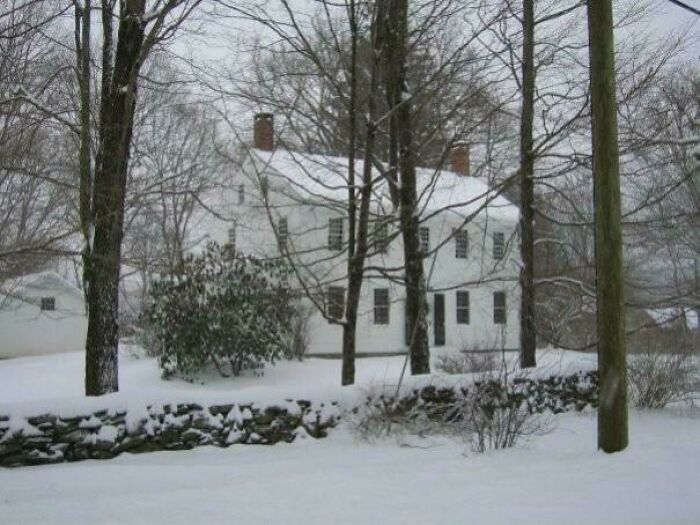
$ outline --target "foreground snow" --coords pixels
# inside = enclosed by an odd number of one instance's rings
[[[697,497],[700,468],[699,418],[673,414],[631,414],[632,445],[625,453],[608,456],[595,451],[595,418],[591,415],[569,415],[558,417],[557,430],[520,448],[475,457],[462,443],[444,440],[412,440],[410,447],[391,440],[370,444],[355,441],[347,430],[339,430],[326,439],[271,447],[251,446],[121,456],[115,460],[0,471],[0,515],[4,524],[144,523],[191,524],[328,524],[450,524],[467,523],[490,524],[697,524],[700,520],[700,502]]]
[[[273,524],[461,524],[695,524],[700,523],[700,414],[668,409],[662,412],[631,412],[631,446],[623,453],[608,456],[597,451],[595,414],[568,414],[555,417],[556,429],[517,448],[478,456],[460,441],[444,438],[386,440],[371,444],[357,440],[345,425],[323,440],[300,440],[290,445],[240,446],[121,456],[113,460],[0,470],[0,524],[144,523]],[[120,369],[120,393],[95,400],[82,397],[83,356],[78,354],[0,361],[0,413],[34,413],[51,408],[74,412],[88,407],[157,402],[164,400],[235,401],[252,400],[262,402],[307,396],[319,399],[357,398],[374,385],[395,384],[403,364],[402,358],[358,360],[358,387],[337,388],[340,362],[316,359],[301,363],[282,363],[259,377],[215,381],[204,386],[177,381],[161,381],[154,360],[125,358]],[[595,366],[595,356],[552,351],[538,356],[540,375]],[[448,381],[448,377],[435,376],[421,380]]]

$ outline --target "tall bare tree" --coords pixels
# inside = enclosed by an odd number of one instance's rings
[[[535,90],[535,64],[534,59],[535,37],[535,19],[534,0],[523,0],[522,25],[523,29],[521,89],[522,95],[520,129],[520,208],[521,261],[522,265],[520,276],[521,296],[520,321],[520,361],[522,367],[532,367],[536,365],[536,333],[535,320],[534,259],[534,170],[533,133]]]
[[[86,364],[85,387],[87,395],[100,395],[118,390],[118,295],[128,169],[140,71],[145,60],[158,42],[174,33],[199,2],[198,0],[170,0],[156,2],[151,6],[144,0],[121,0],[115,13],[116,0],[102,0],[101,48],[102,62],[96,153],[93,180],[81,180],[81,218],[91,220],[90,226],[82,229],[87,233],[84,263],[87,289],[88,325],[86,349]],[[85,75],[90,38],[89,30],[90,6],[76,1],[76,42],[80,55],[81,73]],[[82,77],[81,116],[87,111],[84,106],[91,103],[86,93],[89,80]],[[84,161],[81,165],[81,178],[89,178],[89,171]]]

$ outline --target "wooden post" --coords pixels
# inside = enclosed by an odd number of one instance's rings
[[[611,0],[588,0],[588,24],[589,30],[593,171],[595,211],[595,239],[598,353],[600,386],[600,402],[598,412],[598,447],[608,453],[620,451],[626,448],[628,441],[625,328],[623,284],[623,271],[619,174],[619,159],[617,129],[612,4]]]

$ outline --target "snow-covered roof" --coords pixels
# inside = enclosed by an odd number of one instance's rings
[[[698,311],[691,308],[683,307],[669,307],[665,308],[646,309],[647,313],[654,319],[657,324],[662,325],[681,321],[684,317],[688,328],[690,330],[700,329],[700,316]]]
[[[343,206],[347,198],[348,184],[348,158],[301,153],[283,149],[277,149],[271,152],[251,148],[246,165],[252,167],[253,175],[264,175],[277,192],[289,188],[304,199],[322,199]],[[454,172],[429,168],[417,168],[416,173],[421,211],[422,215],[448,209],[464,217],[478,212],[505,221],[518,221],[519,208],[489,187],[487,183],[475,177],[461,175]],[[373,169],[374,185],[373,191],[377,203],[390,209],[389,186],[378,170]],[[355,179],[358,186],[362,176],[364,162],[358,159],[355,164]],[[271,177],[278,177],[277,185]]]
[[[36,273],[23,275],[14,280],[10,283],[11,289],[4,292],[6,294],[16,294],[21,295],[23,290],[56,290],[61,289],[82,298],[84,293],[73,283],[60,275],[54,271],[50,270]],[[4,293],[1,288],[0,293]]]

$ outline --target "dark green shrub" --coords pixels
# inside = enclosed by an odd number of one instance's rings
[[[146,322],[156,347],[152,350],[158,357],[164,377],[176,374],[189,380],[205,368],[214,367],[223,377],[238,376],[242,371],[260,369],[266,363],[272,363],[290,353],[294,338],[295,298],[289,287],[290,270],[282,260],[264,260],[237,255],[230,246],[221,247],[212,242],[201,255],[189,257],[184,263],[181,274],[160,280],[152,286],[146,312]]]

